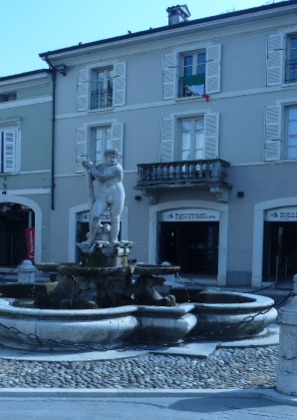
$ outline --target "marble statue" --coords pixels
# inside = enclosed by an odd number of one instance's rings
[[[87,240],[80,245],[92,246],[95,240],[113,243],[117,243],[120,226],[120,221],[125,199],[125,194],[122,182],[123,180],[123,168],[118,162],[119,152],[115,149],[107,149],[104,154],[106,162],[101,163],[96,166],[91,162],[86,161],[82,162],[86,172],[87,190],[90,208],[90,230],[87,236]],[[100,221],[100,217],[108,207],[110,208],[111,222],[111,227],[107,224],[102,225]],[[95,179],[98,183],[98,193],[95,198],[94,183]]]

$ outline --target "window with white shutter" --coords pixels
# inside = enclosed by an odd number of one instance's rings
[[[266,106],[265,131],[264,159],[266,161],[273,161],[280,160],[281,156],[281,107],[277,106]]]
[[[163,55],[163,100],[175,99],[176,98],[178,70],[177,65],[177,55],[173,53]]]
[[[207,47],[206,52],[206,65],[205,88],[205,92],[208,94],[219,93],[220,91],[221,57],[221,45],[220,44]]]
[[[0,155],[0,173],[13,173],[17,172],[17,168],[16,145],[17,130],[13,129],[3,129],[2,131],[0,127],[0,150],[1,148]]]
[[[214,159],[218,158],[218,148],[219,126],[219,114],[205,114],[207,115],[181,119],[179,120],[180,130],[180,139],[179,143],[180,155],[180,160],[193,160]]]
[[[89,70],[87,69],[82,69],[78,71],[77,97],[77,110],[80,111],[85,111],[89,109],[89,89],[90,91]]]
[[[289,107],[286,111],[286,117],[287,121],[286,134],[286,155],[287,159],[297,159],[297,105]]]
[[[110,108],[114,106],[122,106],[126,104],[126,62],[121,62],[110,66],[91,69],[82,69],[78,71],[77,98],[77,105],[78,111],[83,111]]]
[[[174,124],[174,120],[172,119],[162,119],[161,122],[161,140],[160,161],[163,162],[169,162],[173,161],[174,139],[174,129],[173,131]]]
[[[266,74],[267,86],[281,85],[283,82],[284,55],[284,34],[276,34],[268,36],[267,43],[267,47]]]
[[[122,106],[126,104],[126,64],[125,62],[121,62],[114,65],[114,71],[113,92],[113,105],[116,106]]]
[[[179,83],[179,96],[182,97],[204,96],[208,99],[208,94],[220,93],[221,65],[221,44],[216,44],[196,52],[181,54],[181,63]]]
[[[104,124],[87,128],[77,128],[76,149],[76,172],[83,172],[84,170],[82,162],[86,160],[90,160],[96,165],[104,162],[105,160],[104,154],[107,149],[117,149],[119,153],[119,161],[123,166],[123,147],[124,127],[124,123],[116,123],[112,124]]]
[[[76,138],[76,172],[83,172],[84,168],[82,164],[83,161],[87,160],[86,145],[86,129],[84,128],[79,128],[77,129]]]

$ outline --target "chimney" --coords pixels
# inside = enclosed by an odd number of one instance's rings
[[[191,15],[187,6],[188,5],[179,5],[175,6],[169,7],[166,10],[168,14],[168,25],[173,25],[182,22],[187,18],[191,16]]]

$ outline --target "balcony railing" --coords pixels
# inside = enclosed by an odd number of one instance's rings
[[[293,59],[291,60],[286,60],[286,78],[285,83],[296,83],[297,81],[297,59]]]
[[[213,185],[226,183],[227,173],[227,169],[230,165],[229,163],[220,159],[212,159],[210,160],[202,160],[180,161],[156,163],[144,164],[138,164],[138,179],[136,188],[152,188],[167,184],[183,185],[187,183],[192,184],[204,184]]]
[[[108,108],[112,107],[113,103],[113,90],[111,89],[101,89],[103,90],[92,91],[91,94],[91,109],[101,109]]]

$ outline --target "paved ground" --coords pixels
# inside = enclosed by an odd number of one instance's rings
[[[129,354],[129,358],[120,359],[118,354],[110,353],[109,361],[97,356],[77,355],[65,355],[58,360],[56,355],[43,355],[17,354],[10,350],[0,350],[0,420],[68,420],[102,419],[107,420],[159,420],[163,419],[210,420],[257,420],[280,419],[297,420],[297,398],[284,396],[274,391],[276,374],[278,346],[273,335],[268,341],[226,344],[224,348],[215,343],[208,343],[197,355],[197,347],[188,348],[189,354],[172,354],[166,350],[163,354]],[[275,291],[273,298],[280,297],[286,292]]]
[[[191,420],[266,420],[277,419],[297,420],[297,400],[278,401],[277,395],[255,395],[251,392],[239,395],[232,391],[228,394],[212,393],[207,392],[189,396],[187,392],[174,396],[163,394],[131,396],[127,395],[87,395],[80,394],[64,396],[58,396],[47,394],[41,396],[27,395],[29,396],[0,397],[0,405],[1,419],[6,420],[91,420]]]

